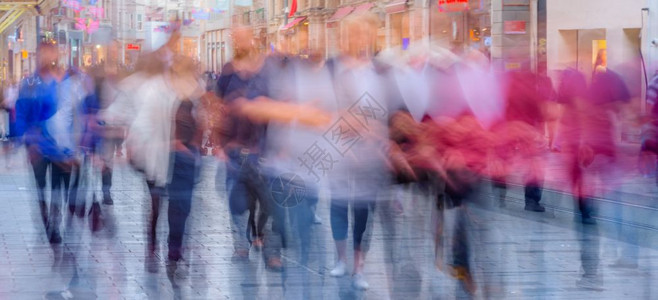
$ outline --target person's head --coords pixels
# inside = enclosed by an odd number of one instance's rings
[[[254,40],[253,31],[250,27],[244,26],[236,26],[232,28],[231,33],[234,55],[234,59],[241,59],[249,56],[254,49]]]
[[[373,55],[374,51],[373,47],[376,39],[379,20],[377,16],[371,13],[367,12],[349,16],[343,22],[344,29],[342,32],[348,37],[342,40],[342,53],[353,57],[368,57]]]
[[[587,84],[584,75],[579,71],[573,68],[567,68],[560,73],[558,91],[558,98],[563,102],[569,102],[576,98],[582,98],[586,96],[587,90]]]
[[[46,74],[52,73],[58,69],[58,59],[59,55],[58,50],[56,46],[50,43],[42,43],[39,45],[38,66],[39,73]]]
[[[150,76],[154,75],[161,74],[166,70],[166,66],[160,58],[158,57],[157,52],[152,52],[141,56],[137,61],[135,68],[135,71],[139,72],[143,72],[145,74]]]
[[[311,50],[308,58],[311,63],[316,64],[322,64],[324,61],[325,56],[322,50]]]
[[[185,56],[179,55],[175,57],[173,64],[169,70],[172,88],[175,90],[179,98],[183,100],[188,100],[196,97],[203,92],[201,85],[200,87],[198,68],[194,60]]]

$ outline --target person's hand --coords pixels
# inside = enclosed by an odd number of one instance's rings
[[[292,117],[297,119],[299,123],[311,127],[319,128],[323,129],[328,127],[331,121],[331,115],[324,111],[313,106],[307,105],[301,105],[297,110],[297,115]]]
[[[188,156],[193,157],[194,155],[180,140],[176,139],[174,142],[173,148],[175,152],[180,153],[181,153]]]
[[[227,161],[228,159],[228,157],[225,152],[224,149],[217,149],[213,148],[213,150],[212,150],[215,157],[217,159],[220,161]]]
[[[73,158],[68,158],[65,160],[53,163],[57,165],[57,166],[61,168],[65,172],[69,173],[74,169],[72,168],[76,168],[80,166],[79,162],[74,158],[72,157]]]
[[[578,160],[581,166],[584,167],[588,167],[593,162],[595,154],[593,150],[590,146],[586,145],[582,145],[584,146],[581,146],[578,152]]]
[[[413,179],[413,180],[417,180],[417,177],[411,165],[405,156],[404,152],[395,144],[392,144],[389,150],[390,166],[393,170]]]

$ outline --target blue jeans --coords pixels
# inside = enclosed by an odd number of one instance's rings
[[[178,261],[182,256],[181,250],[186,221],[190,213],[193,190],[196,181],[197,171],[197,162],[199,159],[199,153],[195,151],[192,153],[175,152],[173,155],[174,159],[172,179],[168,187],[169,191],[168,221],[169,225],[168,247],[169,249],[168,258],[174,261]]]
[[[314,217],[314,213],[312,207],[317,204],[318,198],[318,192],[313,189],[308,189],[304,191],[304,195],[298,203],[289,207],[285,207],[276,201],[273,197],[269,197],[270,216],[272,217],[272,230],[266,237],[266,246],[264,253],[266,258],[280,256],[280,249],[286,246],[285,228],[286,220],[288,220],[291,227],[291,232],[297,235],[292,238],[299,238],[301,262],[304,266],[308,262],[311,239],[311,233]],[[270,178],[270,187],[273,182],[276,182],[277,178]],[[289,178],[280,178],[284,180],[289,180]]]
[[[253,226],[256,235],[261,237],[268,214],[269,208],[269,188],[266,180],[261,173],[259,160],[260,156],[256,154],[242,154],[239,149],[228,152],[226,183],[228,194],[229,206],[232,222],[232,231],[235,249],[248,249],[249,244],[247,228],[250,222],[249,217],[249,213],[253,214],[258,206],[260,207],[260,213],[258,224]]]
[[[61,211],[62,201],[69,196],[71,170],[63,167],[61,163],[57,163],[44,156],[37,150],[28,148],[29,157],[37,187],[37,193],[41,216],[48,235],[54,234],[58,234],[62,218]],[[45,193],[47,173],[49,166],[51,173],[51,193],[50,206],[48,207],[46,200]]]

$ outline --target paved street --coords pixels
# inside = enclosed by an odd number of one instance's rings
[[[433,203],[423,197],[393,192],[403,203],[402,207],[391,207],[388,201],[379,201],[368,231],[370,243],[364,272],[371,288],[365,292],[357,292],[351,286],[349,277],[333,278],[327,274],[333,264],[334,252],[329,225],[329,206],[326,193],[322,193],[317,212],[324,224],[313,226],[311,260],[307,267],[299,264],[295,241],[290,242],[284,253],[285,272],[277,273],[266,271],[259,251],[251,250],[249,263],[231,262],[232,249],[228,210],[222,185],[216,185],[217,163],[207,157],[188,222],[185,257],[190,269],[186,276],[168,278],[165,268],[167,224],[164,212],[159,222],[159,273],[148,273],[145,268],[145,241],[146,217],[149,207],[143,182],[124,162],[120,162],[114,176],[114,206],[103,206],[105,229],[92,235],[86,218],[64,217],[63,245],[50,247],[38,218],[33,184],[21,153],[11,159],[12,169],[4,169],[4,161],[0,160],[0,195],[5,207],[0,213],[0,251],[3,266],[0,270],[0,299],[213,299],[451,299],[468,297],[458,282],[435,268],[432,222],[436,215]],[[475,281],[478,288],[475,299],[653,299],[658,298],[658,288],[654,287],[654,264],[658,266],[658,251],[644,247],[635,248],[627,242],[635,229],[622,227],[622,241],[616,228],[603,220],[600,225],[585,227],[575,224],[572,215],[551,210],[542,214],[526,212],[513,199],[517,193],[513,189],[510,193],[511,202],[503,210],[484,205],[468,207],[469,231]],[[611,266],[624,251],[638,249],[638,269],[616,268]],[[601,284],[588,288],[579,287],[576,283],[583,273],[582,265],[593,267]],[[445,260],[449,262],[451,225],[457,210],[446,211]],[[655,235],[649,230],[640,239],[655,239]],[[488,187],[484,187],[483,199],[488,199]]]

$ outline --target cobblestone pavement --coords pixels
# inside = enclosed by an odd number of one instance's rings
[[[20,153],[10,160],[11,168],[6,169],[0,159],[0,196],[5,207],[0,212],[0,299],[336,299],[443,299],[468,298],[460,284],[435,268],[433,235],[431,229],[436,212],[427,197],[396,192],[393,198],[401,199],[402,206],[391,206],[389,201],[379,202],[369,226],[369,250],[366,260],[365,275],[371,285],[369,291],[359,292],[351,287],[350,277],[334,278],[327,274],[334,261],[334,248],[328,223],[329,209],[326,193],[322,195],[317,211],[324,224],[314,225],[311,259],[307,266],[300,266],[294,240],[284,252],[285,271],[280,274],[266,271],[259,251],[252,250],[248,263],[231,262],[232,250],[228,211],[222,185],[216,185],[217,163],[208,157],[193,203],[193,209],[188,222],[185,257],[189,272],[169,278],[165,269],[167,223],[165,212],[159,222],[159,273],[148,273],[145,268],[145,244],[146,214],[149,208],[144,186],[139,176],[123,163],[118,163],[114,177],[114,206],[103,206],[105,229],[92,235],[86,218],[64,217],[63,244],[50,247],[38,218],[33,183]],[[657,299],[658,290],[655,286],[653,264],[658,264],[658,250],[641,247],[637,248],[615,238],[619,234],[601,234],[597,226],[583,227],[575,224],[573,217],[526,212],[514,205],[504,209],[477,207],[469,208],[474,274],[478,290],[474,298],[512,299]],[[615,268],[611,266],[624,251],[638,249],[638,268]],[[585,287],[576,284],[583,274],[583,265],[596,269],[596,284]],[[445,222],[449,226],[458,210],[446,211]],[[447,225],[445,233],[452,232]],[[621,233],[633,232],[625,229]]]

